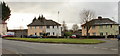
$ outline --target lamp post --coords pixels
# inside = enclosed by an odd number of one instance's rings
[[[21,39],[23,37],[22,28],[24,27],[22,25],[23,23],[23,18],[21,24],[22,22],[21,26],[20,27],[21,35]]]
[[[60,12],[58,10],[58,24],[59,22],[59,14]],[[57,38],[59,38],[58,33],[60,31],[58,31],[56,35],[57,35]],[[59,29],[59,25],[58,28]]]

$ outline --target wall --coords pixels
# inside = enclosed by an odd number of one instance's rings
[[[95,26],[94,30],[92,27],[91,27],[88,32],[88,34],[89,32],[91,37],[93,34],[93,33],[97,33],[96,34],[97,37],[99,35],[98,30],[99,30],[98,27],[100,26]],[[85,30],[82,26],[82,36],[86,36],[86,28]]]
[[[108,35],[117,35],[119,32],[119,25],[112,25],[112,29],[110,25],[107,25],[107,28],[106,25],[103,25],[103,26],[102,30],[99,26],[99,33],[102,32],[103,32],[103,36],[104,34],[105,36],[107,31]]]
[[[50,26],[50,28],[46,28],[46,33],[49,32],[50,32],[50,36],[57,36],[61,36],[61,27],[59,25],[57,29],[57,26],[54,26],[54,29],[53,26]],[[54,31],[54,35],[53,34]]]
[[[42,32],[46,32],[46,27],[44,25],[41,29],[40,26],[36,26],[36,28],[35,30],[35,26],[29,26],[28,29],[28,35],[35,35],[36,32],[39,37],[39,33]],[[31,27],[32,27],[32,28],[31,29]]]
[[[106,25],[105,26],[104,24],[102,29],[100,26],[95,26],[95,29],[92,29],[92,26],[89,31],[89,32],[92,37],[93,34],[92,33],[96,32],[96,36],[100,36],[100,34],[102,31],[104,36],[105,36],[107,31],[107,35],[117,35],[119,32],[119,25],[112,25],[112,29],[110,25],[107,25],[107,28]],[[86,36],[86,28],[85,30],[82,26],[82,36]]]
[[[61,27],[59,26],[59,28],[57,28],[57,26],[54,26],[54,29],[53,29],[53,26],[50,26],[49,30],[48,28],[46,28],[46,26],[43,26],[43,28],[39,28],[40,26],[36,26],[36,29],[35,29],[35,26],[32,26],[30,27],[30,26],[28,27],[28,35],[35,35],[36,32],[39,37],[40,33],[47,33],[50,32],[50,36],[53,36],[53,32],[54,32],[54,36],[61,36]],[[31,28],[32,27],[32,28]]]
[[[5,35],[7,32],[7,24],[0,24],[0,35]]]

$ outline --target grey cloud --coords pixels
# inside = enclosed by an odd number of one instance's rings
[[[114,17],[116,21],[118,19],[116,15],[117,15],[118,9],[117,11],[118,6],[117,8],[117,2],[8,2],[8,4],[12,10],[12,12],[21,13],[27,13],[40,14],[44,14],[44,13],[48,14],[53,18],[49,18],[55,20],[59,19],[59,20],[62,24],[62,20],[63,22],[65,19],[66,23],[75,23],[79,24],[80,22],[80,14],[79,16],[80,11],[84,9],[88,9],[92,10],[96,12],[96,18],[99,14],[100,15],[104,17]],[[58,19],[58,15],[57,12],[60,11],[59,17]]]

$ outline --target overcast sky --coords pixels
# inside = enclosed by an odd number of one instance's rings
[[[27,28],[26,24],[27,25],[31,23],[33,18],[36,17],[37,17],[42,14],[43,14],[43,17],[44,15],[46,19],[51,19],[57,22],[62,23],[62,21],[65,21],[68,27],[68,29],[71,29],[73,24],[78,24],[80,28],[80,14],[81,10],[86,9],[88,9],[94,11],[96,15],[96,19],[98,15],[99,16],[100,16],[109,18],[117,22],[118,22],[118,3],[117,1],[119,0],[109,0],[109,1],[107,0],[106,2],[102,2],[104,1],[102,0],[99,2],[92,0],[94,1],[90,2],[86,0],[84,2],[81,0],[77,1],[79,0],[68,0],[70,1],[66,0],[57,1],[59,0],[54,1],[52,0],[51,1],[45,0],[37,1],[39,0],[33,1],[34,0],[25,1],[27,0],[21,1],[14,0],[16,1],[11,0],[13,1],[9,0],[10,1],[6,0],[11,10],[11,13],[10,20],[6,22],[8,22],[8,28],[11,29],[19,29],[20,26],[24,26],[22,27],[26,29]],[[60,12],[58,16],[58,11]]]

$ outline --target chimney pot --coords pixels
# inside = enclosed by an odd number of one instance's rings
[[[102,19],[102,17],[100,16],[98,16],[98,19]]]

